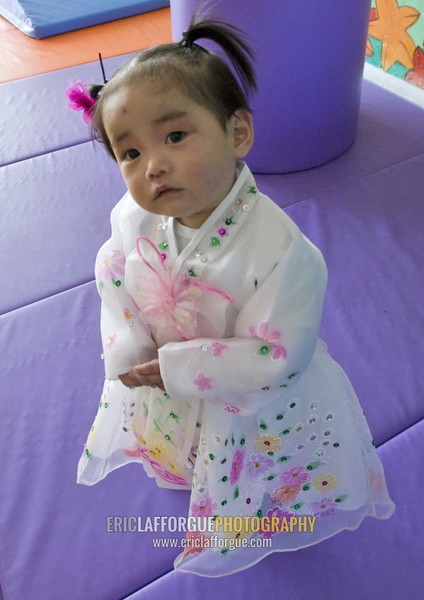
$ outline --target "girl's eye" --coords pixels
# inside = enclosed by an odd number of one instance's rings
[[[133,160],[139,156],[140,154],[140,152],[138,150],[134,149],[130,149],[124,153],[123,158],[126,160]]]
[[[185,135],[185,133],[181,131],[177,131],[169,134],[166,138],[166,143],[171,144],[175,144],[180,142],[184,139]]]

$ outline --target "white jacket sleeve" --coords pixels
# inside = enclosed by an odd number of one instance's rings
[[[276,395],[265,391],[289,389],[305,370],[313,355],[317,342],[327,278],[327,270],[320,252],[300,233],[293,236],[287,249],[270,274],[239,312],[234,329],[234,337],[226,339],[200,339],[166,344],[159,351],[160,368],[167,393],[172,397],[188,400],[199,399],[218,401],[249,412],[259,408],[262,402],[269,403]]]
[[[121,215],[124,205],[125,198],[116,205],[111,214],[112,236],[99,250],[96,261],[96,283],[102,300],[101,309],[101,331],[106,379],[117,380],[119,375],[125,374],[135,366],[157,357],[157,348],[147,327],[139,317],[138,311],[125,286],[125,271],[126,261],[121,219]]]

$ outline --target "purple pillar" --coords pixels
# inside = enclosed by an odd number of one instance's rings
[[[210,16],[220,18],[235,25],[245,31],[256,56],[256,70],[258,78],[258,91],[251,103],[255,126],[255,145],[246,160],[254,172],[281,173],[302,170],[317,166],[333,159],[350,147],[356,135],[370,6],[372,0],[266,0],[260,3],[254,0],[218,0],[206,4],[211,7]],[[174,40],[180,39],[199,0],[171,0],[172,27]]]

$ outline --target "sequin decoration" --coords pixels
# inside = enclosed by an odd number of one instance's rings
[[[266,345],[264,345],[259,349],[258,354],[262,356],[266,356],[270,353],[271,349],[270,346]]]

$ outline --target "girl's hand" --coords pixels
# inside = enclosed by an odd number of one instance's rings
[[[136,387],[147,386],[154,388],[158,387],[160,389],[165,392],[164,385],[161,376],[159,364],[159,360],[157,359],[152,360],[152,361],[136,366],[129,372],[118,377],[124,385],[130,388]]]

